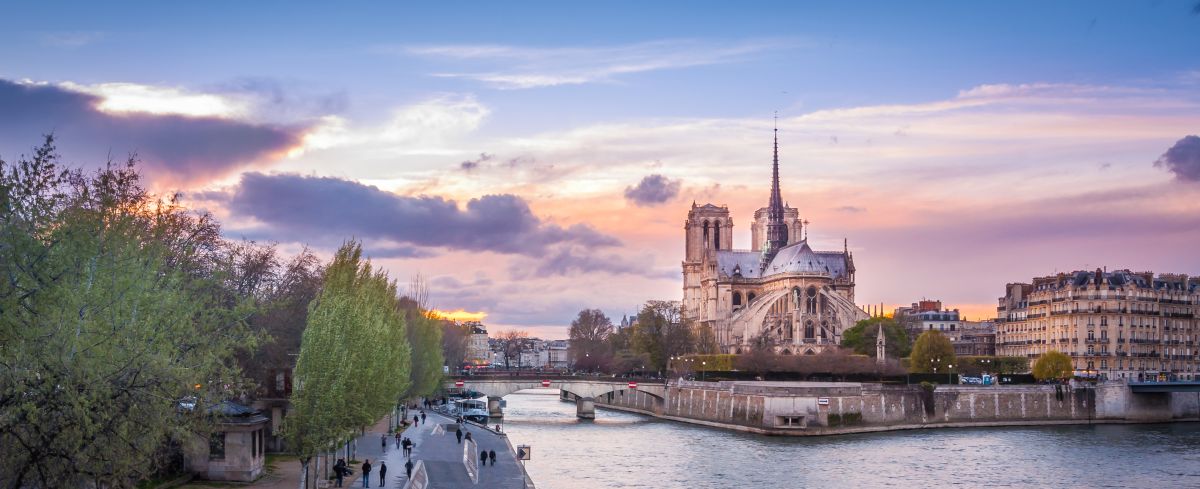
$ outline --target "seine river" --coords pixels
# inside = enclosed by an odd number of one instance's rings
[[[508,395],[503,424],[513,443],[531,445],[533,455],[526,468],[539,489],[643,488],[709,488],[840,487],[858,489],[877,487],[1012,487],[1137,488],[1200,487],[1200,423],[1152,425],[1116,425],[899,431],[887,433],[806,438],[766,437],[659,420],[644,416],[597,408],[595,421],[577,420],[573,404],[560,401],[555,390],[537,390]]]

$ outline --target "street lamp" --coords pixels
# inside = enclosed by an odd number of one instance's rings
[[[947,372],[948,376],[948,384],[952,384],[953,382],[952,375],[952,371],[953,365],[949,363]]]
[[[702,381],[706,380],[705,379],[706,369],[706,361],[702,361]]]

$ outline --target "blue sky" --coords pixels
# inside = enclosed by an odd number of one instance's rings
[[[757,2],[460,3],[435,5],[294,3],[24,2],[4,7],[0,44],[0,111],[18,114],[0,125],[0,158],[11,159],[35,143],[37,134],[56,130],[66,156],[83,164],[138,150],[157,191],[182,190],[225,221],[227,234],[325,249],[343,239],[263,208],[279,192],[337,192],[397,210],[373,218],[405,227],[413,207],[447,213],[446,239],[464,239],[472,244],[437,246],[414,234],[350,226],[340,230],[366,237],[383,265],[400,277],[419,272],[432,278],[438,306],[486,313],[492,323],[558,336],[577,309],[597,306],[617,316],[647,299],[678,298],[682,220],[692,200],[729,204],[735,215],[735,246],[748,247],[748,216],[766,200],[771,116],[779,111],[785,197],[813,222],[814,242],[836,249],[847,236],[859,260],[861,301],[896,304],[933,296],[983,315],[1007,282],[1090,264],[1200,273],[1194,248],[1198,184],[1190,179],[1190,136],[1200,132],[1200,20],[1194,1],[1116,2]],[[483,244],[493,218],[539,236],[533,252],[516,250],[509,234]],[[624,191],[642,182],[668,183],[669,199],[650,202],[630,201]],[[1114,245],[1081,257],[1078,244],[1112,233]],[[486,196],[509,214],[496,215],[470,203]],[[1138,251],[1147,241],[1159,244],[1153,257]],[[1153,164],[1176,146],[1170,164]],[[970,276],[950,284],[947,274]]]

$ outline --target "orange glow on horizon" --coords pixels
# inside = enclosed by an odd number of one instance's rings
[[[472,312],[459,309],[452,311],[444,311],[435,309],[430,311],[430,315],[437,318],[458,321],[483,321],[487,314],[486,312]]]

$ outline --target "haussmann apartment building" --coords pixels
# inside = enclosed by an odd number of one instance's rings
[[[1030,283],[1010,283],[998,306],[996,346],[998,356],[1025,356],[1034,361],[1045,352],[1056,350],[1072,357],[1076,375],[1103,379],[1160,380],[1200,380],[1200,324],[1195,316],[1200,307],[1200,277],[1164,273],[1156,276],[1152,272],[1108,271],[1100,269],[1093,271],[1079,271],[1036,278]]]

